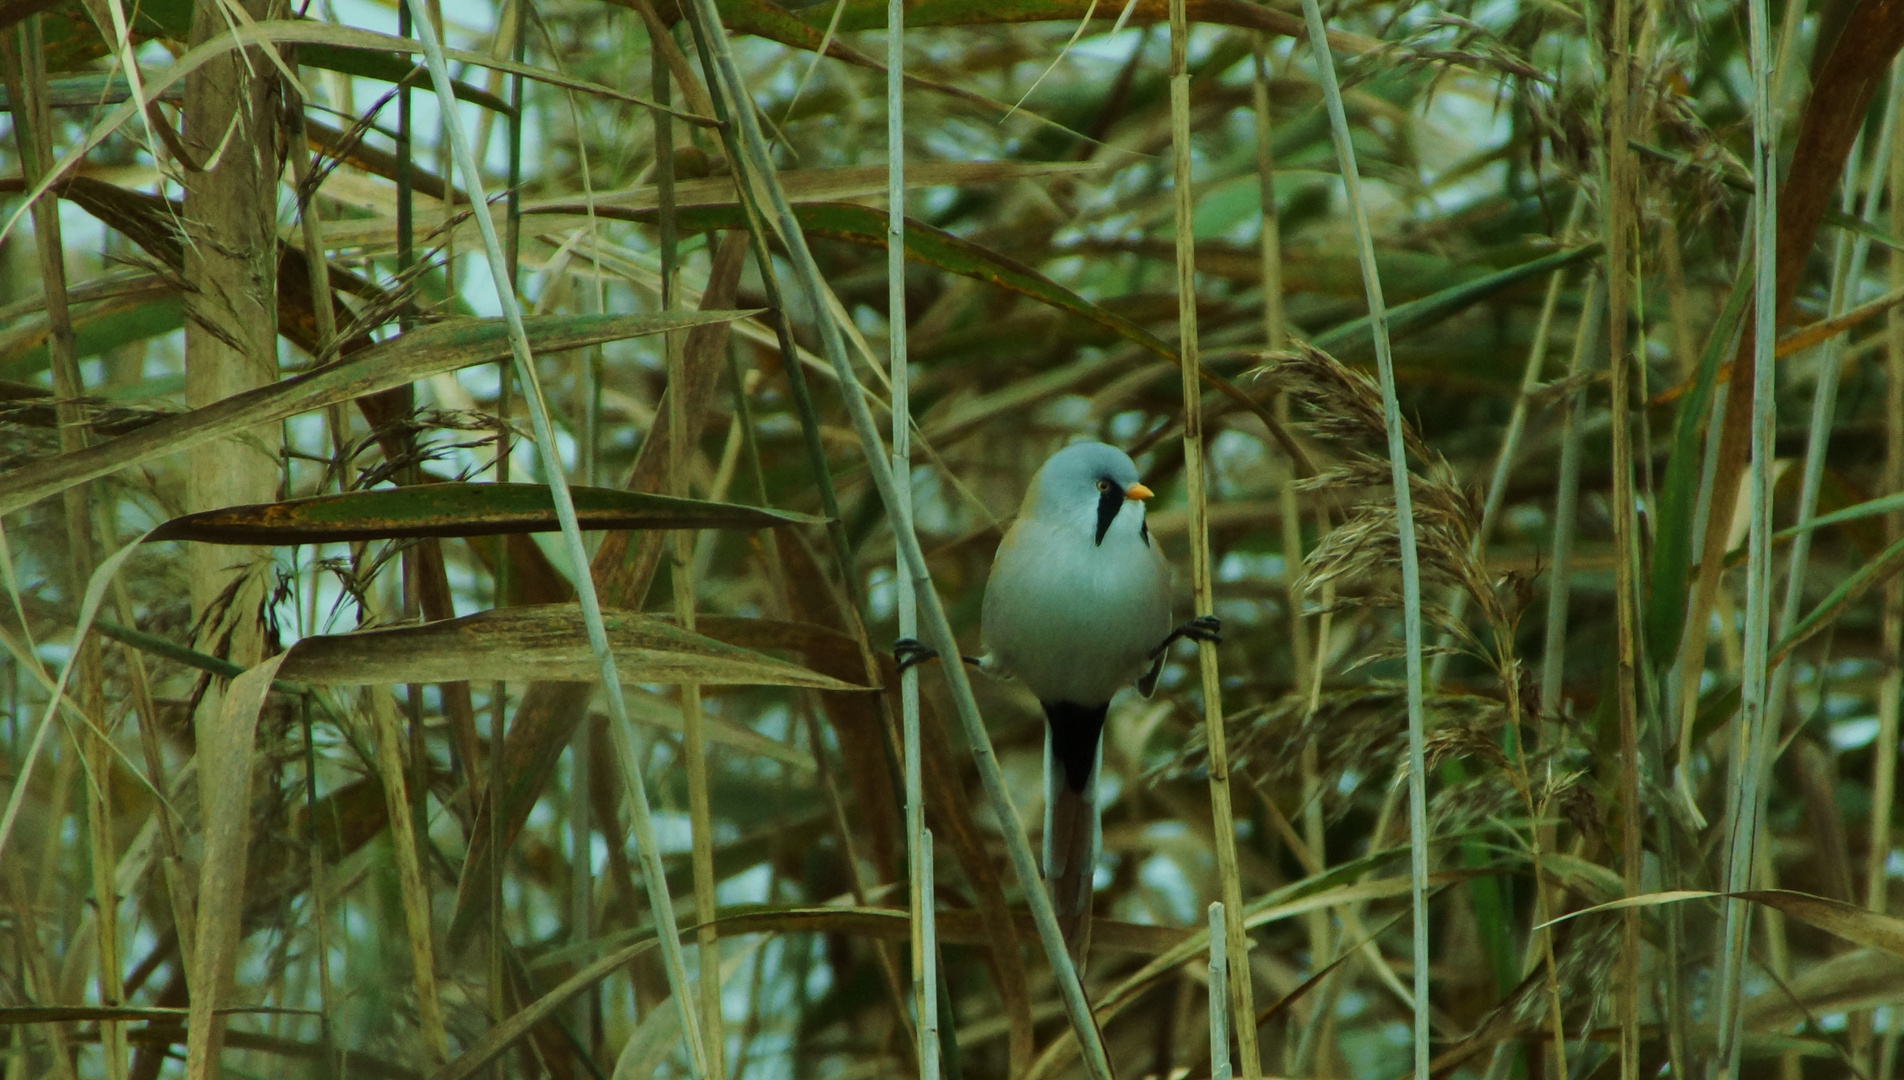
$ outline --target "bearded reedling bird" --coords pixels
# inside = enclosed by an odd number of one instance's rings
[[[1082,441],[1048,458],[1031,484],[1018,517],[999,545],[983,601],[982,634],[988,653],[978,664],[986,671],[1018,679],[1036,695],[1046,714],[1044,879],[1073,960],[1081,973],[1089,944],[1094,871],[1101,838],[1097,787],[1102,731],[1113,696],[1133,682],[1146,697],[1153,691],[1169,645],[1181,637],[1218,642],[1220,625],[1214,616],[1199,617],[1172,630],[1171,570],[1145,525],[1145,501],[1151,497],[1128,454],[1102,443]],[[908,638],[895,647],[903,669],[933,655],[925,646]]]

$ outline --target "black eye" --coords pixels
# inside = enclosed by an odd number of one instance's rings
[[[1100,479],[1095,486],[1100,492],[1107,493],[1111,491],[1113,487],[1112,483],[1108,480]]]

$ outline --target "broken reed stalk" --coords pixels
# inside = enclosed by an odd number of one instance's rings
[[[739,104],[730,114],[743,154],[734,165],[766,195],[773,225],[780,235],[837,379],[868,469],[921,604],[926,643],[946,658],[959,656],[957,640],[935,591],[917,536],[905,525],[888,455],[879,438],[866,397],[848,357],[840,328],[827,314],[829,293],[773,166],[770,151],[753,110],[713,0],[694,0],[693,6],[714,71],[726,99]],[[961,663],[941,664],[983,785],[1054,974],[1067,1016],[1080,1043],[1088,1073],[1099,1080],[1109,1080],[1113,1071],[1076,970],[1069,957],[1037,862],[1034,858]]]
[[[695,1078],[709,1080],[712,1074],[695,1007],[687,996],[690,985],[639,760],[634,750],[630,720],[614,656],[608,642],[586,547],[583,543],[570,490],[557,451],[551,420],[523,325],[521,307],[511,283],[482,178],[456,107],[442,111],[457,171],[462,174],[511,341],[512,356],[561,529],[564,550],[575,573],[575,587],[609,711],[611,736],[628,790],[630,817],[671,994],[679,1012]],[[436,93],[441,101],[453,101],[453,84],[445,60],[439,27],[429,20],[424,0],[405,0],[406,7],[421,26],[420,39]]]
[[[1774,352],[1776,339],[1777,203],[1776,192],[1777,118],[1770,92],[1772,44],[1767,0],[1749,0],[1749,52],[1753,83],[1753,219],[1756,256],[1753,365],[1751,391],[1751,454],[1748,478],[1748,547],[1741,708],[1733,744],[1731,798],[1727,808],[1727,834],[1730,839],[1725,877],[1727,893],[1750,887],[1756,841],[1760,781],[1775,733],[1768,711],[1772,584],[1771,553],[1776,413]],[[1743,1033],[1741,1002],[1744,957],[1750,925],[1750,905],[1736,898],[1725,903],[1717,1058],[1721,1077],[1737,1076]]]
[[[911,427],[905,269],[904,20],[903,0],[888,0],[886,80],[888,201],[887,258],[889,363],[892,428],[891,459],[897,521],[908,535],[913,532],[910,456]],[[925,827],[918,671],[915,666],[902,674],[900,686],[905,823],[907,837],[912,988],[919,1069],[922,1080],[936,1080],[940,1070],[936,1008],[937,967],[933,947],[934,898],[931,889],[930,840]],[[916,589],[899,556],[895,558],[895,592],[898,636],[914,639],[918,632]],[[956,653],[947,653],[948,663],[959,663]]]
[[[937,1080],[941,1075],[941,1037],[940,1028],[939,973],[936,961],[936,927],[930,904],[934,893],[933,840],[931,830],[921,827],[918,837],[919,884],[916,891],[926,902],[924,917],[914,919],[925,975],[915,975],[918,1004],[918,1061],[921,1080]]]
[[[1376,356],[1394,492],[1403,595],[1408,738],[1413,988],[1413,1057],[1415,1076],[1422,1079],[1430,1075],[1429,956],[1427,897],[1428,852],[1424,734],[1424,681],[1420,574],[1409,471],[1387,327],[1385,303],[1348,124],[1318,0],[1303,0],[1303,11],[1350,211],[1369,311],[1368,319]]]
[[[1169,0],[1169,82],[1174,198],[1180,367],[1184,408],[1183,449],[1194,612],[1199,617],[1213,613],[1213,576],[1210,553],[1204,459],[1204,429],[1197,328],[1189,104],[1190,84],[1187,61],[1188,22],[1185,0]],[[1226,947],[1238,960],[1236,976],[1228,982],[1229,1007],[1234,1011],[1238,1051],[1245,1080],[1258,1080],[1262,1074],[1248,956],[1249,945],[1236,850],[1234,816],[1216,644],[1206,640],[1197,642],[1207,754],[1214,856],[1226,921]]]
[[[1217,901],[1211,903],[1207,910],[1209,939],[1208,976],[1208,1030],[1212,1080],[1231,1080],[1233,1073],[1229,1049],[1227,922],[1224,903]]]

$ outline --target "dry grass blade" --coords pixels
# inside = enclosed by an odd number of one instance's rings
[[[58,1080],[157,1080],[186,1068],[424,1080],[427,1074],[910,1076],[1209,1075],[1208,1005],[1230,1026],[1230,1068],[1294,1076],[1411,1075],[1417,1002],[1430,1023],[1430,1073],[1499,1080],[1632,1070],[1755,1075],[1897,1073],[1897,957],[1842,907],[1897,914],[1896,760],[1904,612],[1904,283],[1856,252],[1904,236],[1904,157],[1890,104],[1904,5],[1854,0],[1834,19],[1791,3],[1754,49],[1748,9],[1614,2],[1594,15],[1524,0],[1270,9],[1236,0],[886,0],[397,4],[399,41],[357,4],[272,20],[272,0],[86,1],[11,20],[0,185],[17,250],[0,280],[0,904],[21,928],[0,950],[11,1071]],[[987,566],[1040,461],[1077,438],[1126,447],[1155,491],[1149,538],[1225,628],[1214,691],[1198,649],[1173,650],[1148,701],[1123,695],[1106,721],[1103,846],[1087,979],[1052,963],[1014,799],[1041,764],[1043,720],[1020,691],[935,664],[903,678],[882,647],[894,630],[977,654]],[[255,723],[243,895],[210,895],[221,935],[199,941],[197,788],[232,679],[284,653]],[[1777,197],[1775,392],[1817,398],[1751,450],[1758,188]],[[1794,566],[1773,605],[1760,740],[1733,730],[1761,630],[1748,531],[1769,505]],[[1431,636],[1420,710],[1426,851],[1411,847],[1409,621]],[[224,1052],[192,1046],[193,959],[208,948],[240,974],[213,1009]],[[1551,920],[1629,892],[1723,891],[1726,862],[1792,909],[1721,896]],[[1213,1001],[1205,986],[1208,901],[1245,925]],[[1759,82],[1795,150],[1753,182]],[[1736,902],[1754,919],[1728,1024],[1723,911]],[[1412,962],[1417,853],[1432,874],[1430,966]],[[1421,605],[1404,600],[1401,495],[1409,501]],[[1248,784],[1228,851],[1214,776]],[[159,521],[107,579],[89,565]],[[662,333],[603,343],[605,328],[642,319]],[[683,935],[652,936],[667,912],[699,912]],[[1249,974],[1258,1006],[1255,1025],[1229,1000]]]
[[[1170,0],[1170,108],[1176,245],[1176,285],[1184,423],[1182,439],[1191,552],[1191,583],[1197,617],[1213,614],[1214,598],[1204,459],[1205,440],[1202,395],[1198,374],[1201,364],[1196,303],[1194,203],[1189,108],[1191,81],[1187,65],[1189,31],[1184,0]],[[1239,958],[1233,974],[1217,979],[1215,972],[1228,969],[1212,945],[1212,1041],[1223,1039],[1225,1052],[1213,1058],[1228,1072],[1227,1036],[1221,1015],[1226,1007],[1236,1016],[1235,1030],[1244,1078],[1257,1080],[1262,1074],[1251,966],[1248,962],[1250,943],[1243,927],[1244,902],[1236,848],[1235,828],[1216,642],[1202,640],[1197,645],[1216,868],[1222,900],[1210,909],[1212,932],[1219,922],[1224,926],[1228,953]]]
[[[414,330],[330,366],[233,396],[83,450],[18,467],[0,479],[0,514],[9,513],[69,487],[277,420],[375,394],[447,372],[508,358],[511,342],[503,319],[452,321]],[[555,351],[739,318],[752,313],[718,311],[636,316],[552,316],[528,322],[528,332],[539,347]]]
[[[1004,829],[1008,852],[1033,913],[1041,941],[1054,970],[1068,1018],[1084,1049],[1088,1072],[1101,1080],[1109,1080],[1112,1070],[1078,976],[1065,947],[1051,902],[1041,885],[1042,876],[1024,838],[1021,823],[999,769],[962,664],[944,666],[963,728],[971,745],[988,798]],[[885,453],[835,321],[822,314],[817,322],[827,355],[841,384],[859,444],[918,595],[923,601],[928,643],[946,657],[959,655],[958,644],[935,591],[917,536],[906,524]],[[752,178],[764,189],[778,229],[793,256],[794,268],[812,312],[829,312],[826,287],[784,194],[775,181],[775,171],[752,112],[744,109],[736,115]],[[738,73],[716,9],[710,0],[696,0],[698,31],[730,99],[748,101],[745,86]]]
[[[57,712],[65,705],[65,690],[78,665],[69,661],[48,693],[48,703],[29,743],[4,811],[0,813],[0,856],[5,853],[15,825],[29,791],[28,784]],[[144,540],[141,535],[102,562],[94,572],[82,600],[74,636],[75,644],[81,644],[93,625],[108,585]],[[4,556],[9,567],[8,580],[12,580],[10,556],[0,542],[0,556]],[[10,648],[13,639],[7,637]]]
[[[1701,890],[1676,890],[1626,897],[1574,911],[1552,922],[1556,923],[1601,912],[1638,910],[1694,900],[1738,900],[1770,907],[1850,942],[1904,957],[1904,919],[1875,912],[1839,901],[1791,890],[1747,890],[1731,894]]]
[[[231,682],[215,722],[201,729],[198,749],[201,841],[203,846],[199,877],[195,955],[191,963],[192,1002],[188,1025],[187,1080],[206,1080],[217,1075],[224,1031],[220,1011],[230,999],[242,935],[247,860],[251,837],[256,724],[283,655],[254,667]]]
[[[1316,0],[1303,0],[1305,22],[1329,117],[1332,140],[1349,203],[1380,381],[1382,412],[1394,497],[1402,591],[1406,673],[1409,707],[1409,821],[1412,856],[1414,1007],[1414,1061],[1417,1076],[1426,1075],[1430,1064],[1428,1015],[1429,959],[1426,883],[1428,877],[1426,799],[1427,776],[1423,748],[1423,653],[1420,570],[1411,483],[1387,327],[1384,295],[1360,185],[1358,167],[1322,15]]]
[[[406,740],[391,697],[379,686],[365,691],[374,728],[375,759],[384,794],[402,901],[408,948],[424,1044],[431,1060],[440,1063],[449,1059],[449,1048],[437,978],[429,893],[423,873],[416,814],[410,800],[405,766],[399,747]],[[276,659],[275,668],[294,653],[285,653]]]
[[[151,532],[150,539],[238,545],[289,545],[399,538],[485,536],[560,531],[552,498],[546,485],[495,483],[476,484],[440,483],[400,489],[377,489],[207,511],[171,519]],[[693,499],[601,488],[574,488],[577,520],[585,530],[622,530],[693,528],[757,528],[823,522],[811,515]]]
[[[314,685],[348,685],[445,682],[478,668],[505,680],[594,681],[601,675],[581,608],[574,603],[501,609],[422,626],[370,630],[353,634],[309,637],[292,647],[286,677]],[[784,661],[718,642],[652,616],[611,609],[603,614],[607,637],[629,683],[696,682],[711,685],[779,685],[831,690],[869,690]]]

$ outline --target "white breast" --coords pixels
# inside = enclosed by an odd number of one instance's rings
[[[1120,687],[1131,684],[1148,667],[1150,653],[1171,630],[1170,571],[1154,544],[1141,535],[1142,507],[1127,504],[1099,544],[1093,543],[1094,522],[1019,519],[1000,546],[984,598],[982,623],[984,642],[994,661],[1025,684],[1042,701],[1067,701],[1083,704],[1107,703]]]

